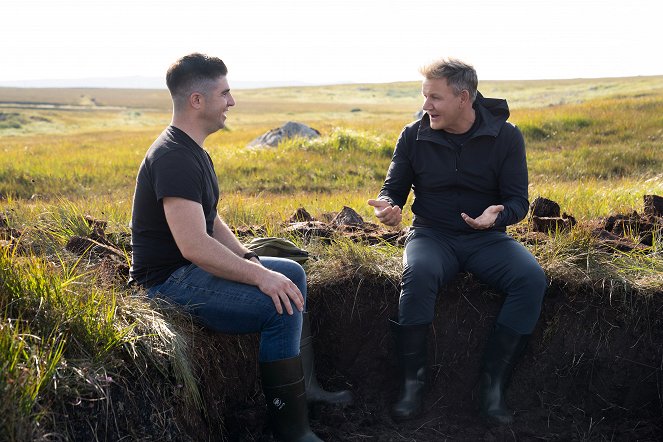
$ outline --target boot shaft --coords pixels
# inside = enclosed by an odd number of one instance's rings
[[[529,335],[521,335],[510,329],[496,323],[494,330],[488,338],[482,360],[480,379],[479,397],[481,414],[492,423],[502,424],[512,424],[514,415],[507,405],[505,399],[505,392],[510,381],[513,370],[520,358],[529,339]]]
[[[308,418],[308,408],[306,399],[305,384],[300,356],[292,358],[261,363],[260,368],[262,385],[265,398],[270,426],[277,439],[283,441],[321,441],[310,429]]]
[[[398,400],[391,409],[392,418],[396,421],[404,421],[417,417],[423,411],[423,398],[425,389],[427,373],[427,353],[429,324],[410,326],[404,326],[390,319],[390,326],[395,342],[397,358],[401,371],[401,382],[400,395]]]
[[[529,335],[522,335],[503,325],[496,324],[486,343],[482,359],[482,372],[489,372],[494,377],[505,378],[507,381],[513,369],[521,357],[529,339]]]
[[[307,399],[308,403],[319,402],[336,405],[347,405],[353,402],[353,394],[348,390],[344,390],[333,392],[325,391],[319,384],[317,380],[315,367],[313,343],[313,337],[311,334],[310,320],[308,312],[304,312],[301,338],[300,345],[300,353],[302,364],[306,390]]]
[[[290,358],[260,363],[260,368],[261,380],[263,388],[278,387],[293,384],[303,379],[303,371],[300,355]]]
[[[428,339],[430,324],[414,325],[402,325],[393,320],[389,320],[391,330],[395,345],[396,352],[400,368],[406,373],[415,373],[426,366],[427,361]]]

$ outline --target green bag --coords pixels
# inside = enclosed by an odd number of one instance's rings
[[[261,256],[266,256],[286,258],[293,260],[301,264],[305,262],[309,256],[308,252],[298,247],[291,241],[283,238],[273,237],[262,237],[252,239],[249,243],[245,244],[245,247]]]

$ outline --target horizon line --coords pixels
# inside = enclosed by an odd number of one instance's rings
[[[94,77],[18,80],[0,80],[0,87],[4,88],[39,89],[134,89],[167,90],[164,79],[159,77],[139,76],[121,76],[117,77]],[[379,81],[356,81],[348,80],[313,82],[297,80],[274,80],[268,81],[248,80],[244,81],[238,80],[233,81],[233,89],[254,89],[292,87],[305,87],[351,85],[405,83],[416,82],[420,79],[409,79],[407,80]],[[663,74],[622,75],[597,77],[591,76],[583,77],[543,78],[482,79],[478,82],[540,81],[596,80],[604,79],[661,77]],[[146,83],[134,85],[125,82],[138,80]],[[103,85],[104,82],[117,82],[118,84]],[[98,84],[86,84],[84,83],[100,83]],[[156,82],[163,83],[157,86]]]

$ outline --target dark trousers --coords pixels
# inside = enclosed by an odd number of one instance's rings
[[[450,233],[426,227],[416,227],[407,240],[403,260],[402,289],[399,304],[399,322],[403,325],[414,325],[432,323],[436,299],[441,286],[454,278],[457,273],[463,271],[472,273],[481,281],[504,293],[506,297],[496,322],[521,334],[531,334],[539,317],[543,298],[547,285],[547,279],[541,267],[527,248],[504,232],[494,231],[480,231],[464,234]]]

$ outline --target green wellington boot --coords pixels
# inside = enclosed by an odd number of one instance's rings
[[[266,402],[270,426],[275,437],[280,441],[295,442],[318,442],[322,440],[310,429],[308,418],[308,407],[306,398],[304,377],[300,357],[296,356],[292,358],[260,363],[261,380]]]

